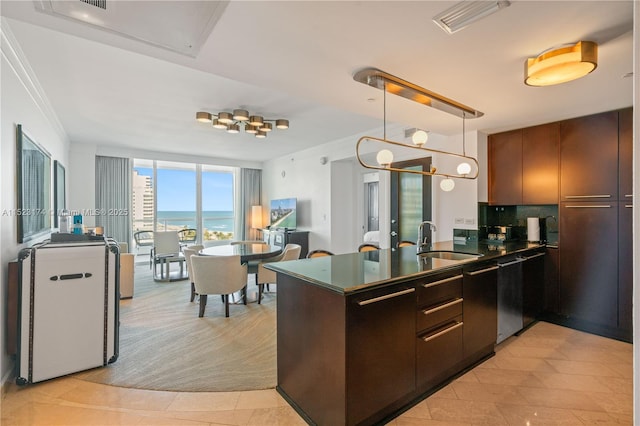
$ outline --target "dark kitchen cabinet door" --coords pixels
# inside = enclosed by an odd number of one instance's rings
[[[560,187],[561,201],[616,200],[618,195],[618,111],[613,111],[599,114],[562,121],[560,125]]]
[[[478,360],[492,352],[497,339],[497,291],[498,265],[484,264],[464,271],[463,284],[463,352],[465,360],[473,359]]]
[[[619,111],[619,201],[630,201],[633,189],[632,165],[633,153],[633,108],[628,108]]]
[[[515,205],[522,204],[522,129],[490,135],[488,140],[489,184],[489,205]]]
[[[630,201],[619,203],[619,231],[618,240],[619,290],[618,294],[619,314],[619,328],[625,331],[632,332],[632,308],[633,286],[633,260],[632,231],[633,209]]]
[[[542,311],[544,303],[545,256],[545,252],[541,252],[525,256],[526,260],[522,263],[523,295],[523,327],[527,327],[535,321]]]
[[[578,202],[561,203],[559,231],[560,249],[560,306],[562,315],[604,326],[617,327],[618,317],[618,216],[617,203],[601,202],[596,203]]]
[[[544,282],[544,311],[556,314],[560,313],[559,308],[559,249],[552,247],[546,247]]]
[[[346,367],[347,379],[347,425],[360,424],[378,411],[401,399],[415,390],[416,324],[416,299],[415,288],[401,285],[352,296],[348,299],[347,316],[347,363]]]
[[[559,123],[551,123],[523,129],[522,140],[522,204],[530,205],[558,204],[559,194]]]

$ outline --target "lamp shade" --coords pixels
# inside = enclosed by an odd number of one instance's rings
[[[593,71],[597,66],[597,43],[588,41],[581,41],[573,45],[552,49],[543,53],[535,58],[528,58],[525,63],[525,84],[531,86],[546,86],[558,84],[574,80],[584,76]]]
[[[196,120],[200,122],[210,123],[212,120],[212,116],[210,113],[201,111],[196,113]]]
[[[251,213],[251,224],[252,228],[262,228],[263,224],[262,219],[262,206],[260,205],[254,205],[256,206],[252,206]]]

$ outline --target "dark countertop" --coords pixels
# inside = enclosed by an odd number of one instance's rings
[[[435,258],[418,258],[415,245],[396,249],[384,249],[360,253],[352,253],[307,259],[271,263],[265,266],[269,269],[295,277],[330,290],[345,294],[370,289],[381,285],[416,277],[463,265],[468,265],[473,262],[485,261],[504,256],[544,247],[544,244],[515,241],[498,245],[483,243],[454,244],[452,240],[434,244],[433,250],[453,251],[477,254],[482,256],[465,260],[450,260]]]

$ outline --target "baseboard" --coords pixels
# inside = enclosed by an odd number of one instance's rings
[[[9,388],[13,381],[15,361],[11,361],[12,366],[2,378],[2,380],[0,388],[0,399],[4,400],[4,399]]]
[[[616,328],[604,326],[568,317],[553,313],[545,312],[538,318],[541,320],[573,329],[621,341],[628,343],[633,343],[633,333],[629,330],[624,330]]]

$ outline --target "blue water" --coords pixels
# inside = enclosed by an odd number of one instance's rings
[[[156,220],[159,224],[173,227],[188,228],[199,228],[196,223],[196,211],[158,211]],[[204,228],[211,231],[228,232],[233,232],[233,225],[234,223],[232,211],[203,211],[203,216]]]

